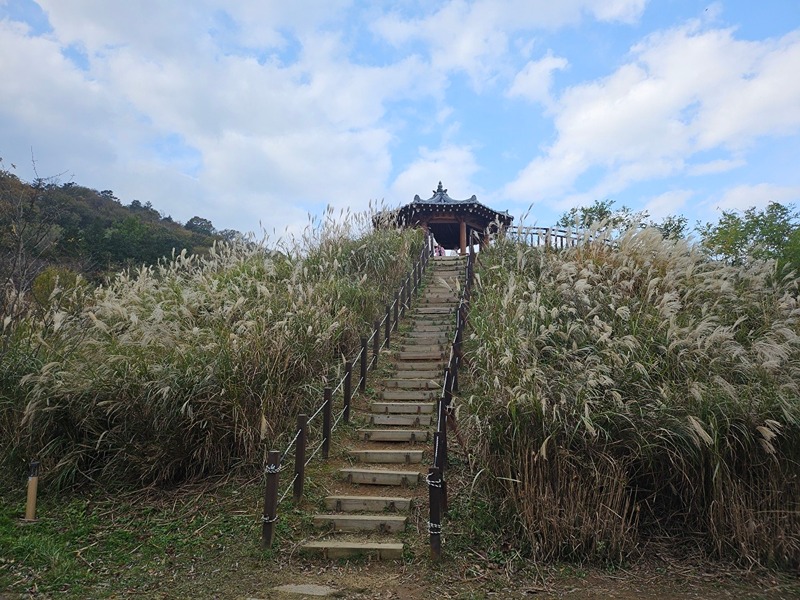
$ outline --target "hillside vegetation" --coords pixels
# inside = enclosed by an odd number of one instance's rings
[[[237,465],[262,465],[264,449],[278,441],[301,410],[318,404],[326,378],[341,366],[343,354],[352,357],[358,341],[410,268],[411,256],[419,252],[422,241],[420,232],[373,229],[370,215],[351,215],[338,221],[329,213],[324,222],[312,225],[304,237],[277,250],[246,242],[218,243],[201,257],[183,252],[159,263],[125,271],[93,290],[79,280],[55,283],[44,309],[33,307],[19,318],[6,322],[2,336],[3,373],[0,377],[0,436],[3,440],[3,471],[24,473],[24,460],[39,457],[48,480],[59,485],[96,481],[162,484],[226,472]]]
[[[650,535],[697,539],[713,554],[743,562],[797,567],[800,562],[800,317],[798,279],[772,262],[750,261],[744,265],[709,260],[700,247],[666,239],[657,229],[630,230],[612,244],[594,231],[577,247],[563,251],[527,247],[504,239],[480,255],[477,286],[471,311],[472,334],[467,353],[473,384],[466,413],[476,449],[492,478],[482,478],[503,515],[516,527],[530,554],[537,559],[621,560],[643,546]]]

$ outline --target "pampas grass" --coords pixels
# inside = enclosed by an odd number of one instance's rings
[[[354,357],[359,339],[399,285],[421,243],[421,233],[372,228],[372,214],[334,214],[329,211],[322,220],[312,222],[300,238],[269,245],[247,241],[216,245],[206,256],[192,256],[182,252],[156,265],[120,273],[76,310],[53,309],[44,320],[31,317],[17,326],[31,333],[17,344],[14,351],[27,357],[27,367],[17,369],[14,393],[6,393],[5,429],[19,432],[13,453],[40,457],[45,472],[55,484],[66,485],[93,480],[132,483],[138,485],[162,484],[226,471],[239,465],[259,465],[267,448],[279,445],[298,413],[319,403],[322,388],[344,359]]]
[[[800,565],[800,311],[795,274],[777,271],[774,263],[754,263],[745,268],[715,263],[686,241],[667,241],[655,230],[629,231],[610,244],[596,227],[574,248],[556,251],[499,239],[481,258],[471,320],[473,331],[466,356],[473,368],[473,431],[483,459],[500,476],[495,480],[518,522],[535,557],[622,560],[650,533],[695,533],[705,538],[709,551],[747,563]]]

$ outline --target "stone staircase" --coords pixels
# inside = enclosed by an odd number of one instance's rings
[[[302,552],[331,559],[365,555],[381,559],[401,559],[404,551],[402,536],[414,508],[427,506],[426,472],[430,463],[436,405],[441,389],[444,367],[448,359],[466,260],[459,257],[434,257],[428,265],[423,291],[414,308],[407,312],[402,325],[411,327],[408,331],[392,338],[389,358],[392,374],[375,385],[381,396],[371,403],[363,427],[359,428],[348,452],[350,465],[338,471],[339,479],[329,485],[332,493],[324,499],[325,512],[314,515],[314,524],[329,532],[322,539],[301,545]]]

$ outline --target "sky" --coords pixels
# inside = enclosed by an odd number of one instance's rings
[[[211,220],[216,228],[282,236],[297,232],[325,209],[361,211],[374,204],[393,208],[431,195],[440,180],[455,200],[476,195],[481,203],[539,226],[550,226],[569,208],[607,199],[657,218],[683,214],[692,222],[716,221],[722,211],[800,201],[800,0],[724,0],[710,3],[687,0],[375,0],[0,0],[0,156],[3,166],[27,181],[48,176],[99,190],[111,190],[125,205],[137,199],[184,223],[196,214]]]

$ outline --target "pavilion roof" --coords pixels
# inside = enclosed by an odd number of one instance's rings
[[[498,212],[484,205],[478,201],[476,195],[464,200],[457,200],[450,197],[440,181],[431,198],[423,199],[416,194],[412,203],[399,208],[399,216],[408,222],[410,216],[424,214],[471,214],[489,223],[497,220],[505,226],[509,225],[513,219],[507,212]]]

